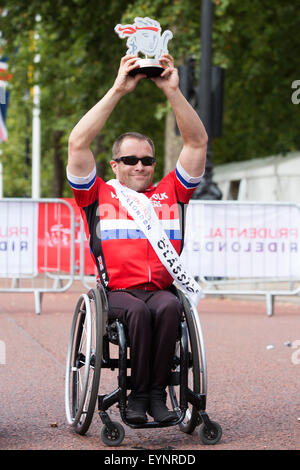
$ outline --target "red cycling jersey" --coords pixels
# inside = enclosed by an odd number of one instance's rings
[[[80,209],[84,221],[86,234],[89,239],[91,255],[97,267],[98,279],[106,289],[112,290],[121,289],[138,289],[155,290],[168,288],[172,283],[173,279],[161,262],[147,239],[123,206],[119,202],[114,188],[96,176],[96,168],[86,177],[75,177],[67,172],[68,179],[74,194],[76,202]],[[156,186],[152,185],[143,193],[150,199],[167,235],[179,255],[183,247],[185,208],[202,177],[190,177],[178,162],[175,170],[166,175]]]

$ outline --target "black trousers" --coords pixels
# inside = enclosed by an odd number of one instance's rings
[[[168,290],[153,291],[137,290],[127,290],[125,291],[114,291],[108,292],[108,299],[109,309],[108,316],[109,320],[119,319],[123,323],[127,330],[130,346],[131,374],[131,386],[133,394],[148,392],[152,389],[164,389],[167,385],[176,343],[178,336],[182,307],[177,297]]]

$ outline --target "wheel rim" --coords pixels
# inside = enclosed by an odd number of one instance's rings
[[[109,431],[107,427],[105,430],[105,436],[108,440],[113,441],[115,441],[119,439],[120,434],[117,428],[113,428],[115,429],[111,431]]]
[[[84,412],[84,407],[87,400],[87,391],[89,384],[89,379],[91,372],[91,355],[92,335],[92,316],[89,298],[86,294],[82,294],[77,304],[72,324],[67,358],[66,371],[65,396],[66,412],[68,423],[72,425],[76,425]],[[77,339],[74,346],[74,338]]]
[[[206,396],[207,387],[206,368],[206,364],[203,339],[200,322],[198,317],[198,313],[186,296],[185,297],[181,291],[179,291],[180,298],[184,308],[187,326],[188,326],[188,350],[192,355],[193,364],[188,370],[188,387],[196,393]],[[183,420],[179,425],[181,430],[187,433],[191,433],[199,422],[198,417],[198,411],[190,403]],[[178,400],[176,394],[175,387],[169,387],[170,391],[171,402],[174,409],[179,409]],[[179,344],[177,344],[177,348],[179,348]],[[179,366],[177,368],[179,371]]]
[[[104,311],[103,310],[99,293],[97,289],[90,289],[88,296],[90,301],[91,317],[91,340],[89,372],[86,384],[85,398],[82,413],[78,423],[76,431],[84,435],[90,424],[94,413],[98,392],[101,371],[103,330],[99,316],[103,315]]]
[[[218,435],[218,433],[216,429],[215,428],[208,430],[210,429],[206,428],[204,430],[204,434],[205,438],[209,441],[211,441],[215,440]]]
[[[188,372],[188,388],[196,393],[200,393],[200,376],[198,364],[196,360],[192,367],[189,367]],[[196,414],[198,417],[198,414],[190,403],[188,403],[188,407],[185,413],[185,417],[179,425],[182,430],[188,432],[192,431],[195,427],[196,422]],[[174,410],[180,410],[179,403],[177,396],[179,396],[179,386],[169,386],[171,402]],[[175,355],[179,355],[180,344],[176,344],[176,350]],[[188,349],[190,353],[191,351],[190,338],[188,335]],[[178,365],[174,371],[180,371],[180,366]]]

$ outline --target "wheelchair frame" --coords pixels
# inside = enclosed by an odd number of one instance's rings
[[[206,361],[202,331],[198,314],[196,309],[182,291],[172,286],[173,293],[179,298],[183,307],[183,314],[180,326],[180,335],[175,352],[168,390],[171,403],[178,416],[177,420],[163,423],[152,421],[141,424],[127,422],[126,414],[127,391],[130,387],[130,379],[127,375],[127,370],[130,366],[130,361],[127,357],[127,340],[123,324],[117,320],[111,324],[107,323],[108,304],[106,294],[102,286],[92,289],[86,294],[81,295],[76,305],[72,323],[67,356],[65,390],[65,405],[67,421],[75,430],[79,434],[85,434],[90,426],[93,416],[97,400],[99,416],[104,425],[101,432],[102,441],[109,446],[119,446],[123,440],[125,435],[124,427],[119,423],[111,420],[107,411],[111,406],[117,403],[120,411],[120,415],[124,424],[134,429],[147,428],[159,428],[179,425],[180,430],[186,433],[192,433],[199,424],[199,436],[203,444],[216,444],[220,440],[222,433],[221,427],[217,422],[211,421],[206,412],[207,378]],[[98,394],[101,368],[119,369],[117,389],[107,394]],[[110,343],[119,344],[118,359],[110,357]],[[189,373],[192,382],[190,387],[189,380]]]

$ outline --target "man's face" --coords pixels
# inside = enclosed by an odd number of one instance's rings
[[[144,192],[151,184],[153,180],[155,166],[155,162],[152,166],[144,166],[140,160],[135,166],[126,165],[121,161],[116,163],[113,159],[110,163],[113,170],[118,180],[129,188],[139,192]],[[119,154],[115,157],[118,158],[124,156],[135,156],[139,158],[146,156],[153,156],[152,148],[147,141],[130,137],[124,139],[120,147]]]

